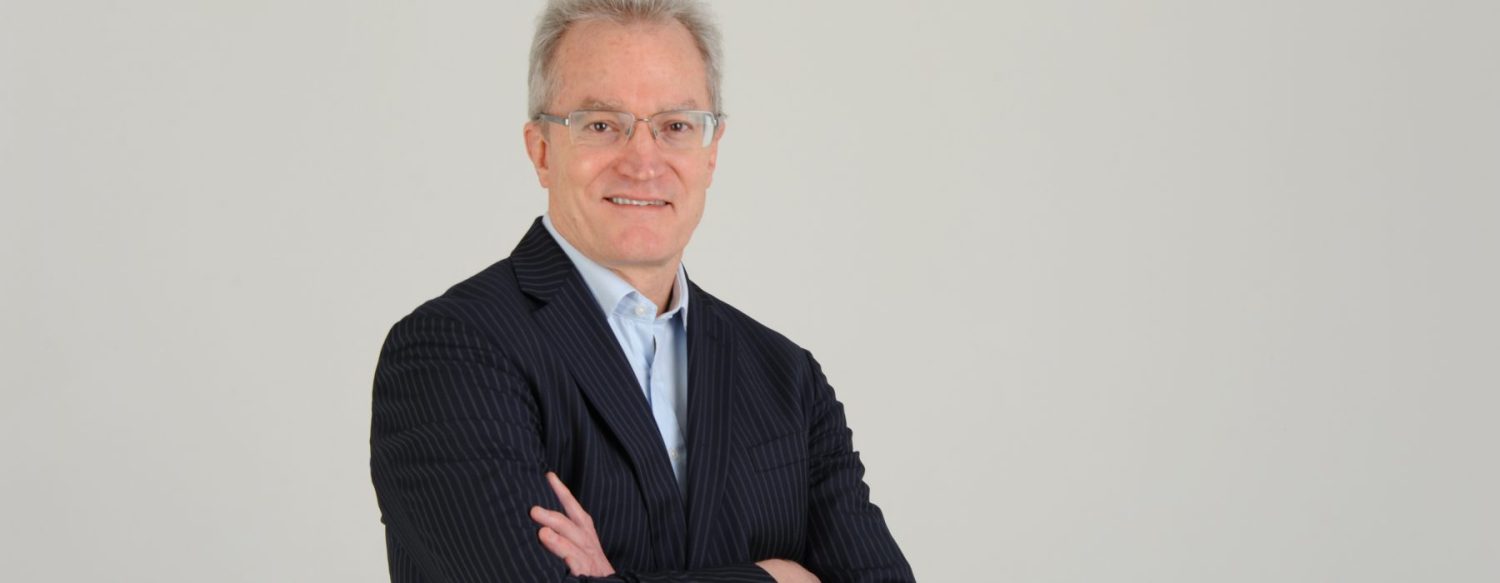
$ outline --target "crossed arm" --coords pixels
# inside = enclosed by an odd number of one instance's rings
[[[430,581],[573,580],[603,576],[616,581],[815,581],[812,571],[831,581],[910,580],[911,574],[873,505],[869,505],[857,453],[853,453],[841,408],[809,355],[815,391],[809,391],[810,443],[808,546],[801,563],[774,560],[671,573],[617,573],[603,553],[592,519],[556,476],[546,478],[538,408],[526,375],[494,345],[454,319],[419,311],[396,325],[387,340],[377,369],[373,410],[371,471],[387,530],[393,582]]]
[[[559,512],[538,506],[531,507],[530,515],[532,520],[541,525],[537,536],[544,547],[567,564],[571,575],[591,577],[608,577],[615,572],[602,548],[592,519],[555,473],[547,472],[546,478],[565,512]],[[770,574],[777,583],[819,583],[819,579],[796,562],[780,559],[761,560],[755,564]]]

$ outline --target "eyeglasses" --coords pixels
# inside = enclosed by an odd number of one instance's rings
[[[611,147],[626,143],[633,134],[637,122],[646,122],[656,142],[664,148],[688,150],[705,148],[710,145],[725,115],[705,111],[685,110],[660,112],[645,118],[637,118],[631,113],[613,111],[579,110],[562,117],[541,113],[532,120],[556,123],[568,127],[573,144],[594,147]]]

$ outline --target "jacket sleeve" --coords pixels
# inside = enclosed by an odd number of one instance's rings
[[[529,508],[538,505],[556,510],[560,507],[545,481],[540,418],[531,383],[509,357],[456,320],[419,311],[394,325],[382,349],[374,380],[371,439],[371,475],[385,526],[392,583],[437,582],[574,581],[563,561],[550,554],[537,539],[538,526],[529,519]],[[691,572],[651,573],[619,573],[602,581],[668,582],[672,581],[771,582],[767,572],[749,563]]]
[[[852,443],[852,433],[847,424],[843,406],[836,398],[819,365],[810,353],[806,355],[812,371],[809,411],[810,420],[808,442],[809,456],[808,544],[802,564],[826,583],[859,582],[914,582],[914,574],[890,532],[879,508],[869,500],[869,487],[863,482],[864,468]]]

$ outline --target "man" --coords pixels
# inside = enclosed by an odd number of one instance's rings
[[[547,211],[508,257],[425,304],[391,328],[374,379],[371,472],[386,527],[392,581],[555,581],[584,576],[637,581],[908,581],[913,575],[869,495],[840,403],[809,353],[695,286],[681,266],[682,253],[701,216],[724,128],[720,106],[718,33],[693,0],[560,0],[547,5],[532,49],[531,118],[524,131],[527,151],[549,199]]]

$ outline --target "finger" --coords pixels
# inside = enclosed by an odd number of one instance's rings
[[[538,506],[531,509],[531,518],[540,525],[551,528],[552,530],[573,542],[577,546],[584,547],[593,536],[564,514]]]
[[[576,499],[571,492],[555,473],[547,472],[547,478],[552,488],[568,517],[581,526],[592,527],[592,522],[591,518]]]
[[[574,497],[566,486],[554,472],[547,472],[547,478],[554,492],[568,516],[581,526],[592,529],[592,519]]]
[[[569,540],[550,527],[542,527],[538,532],[538,537],[540,541],[547,550],[559,558],[566,560],[578,557],[583,553]]]
[[[609,575],[613,569],[605,570],[602,565],[595,564],[590,558],[589,554],[579,548],[567,539],[548,527],[542,527],[538,533],[539,539],[547,550],[564,561],[572,575],[596,577]]]

